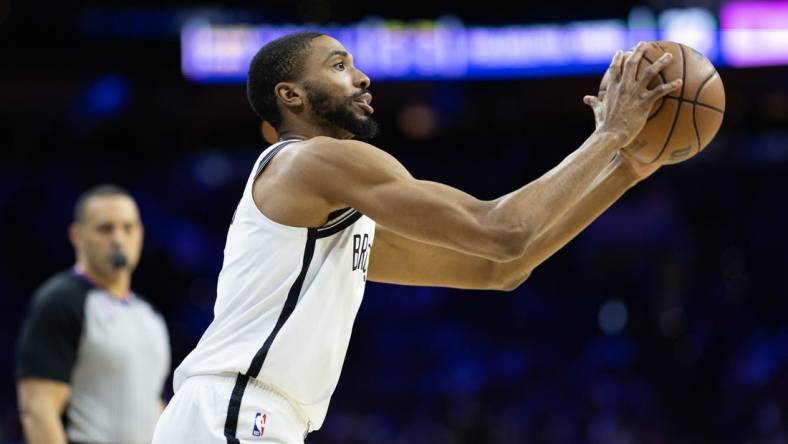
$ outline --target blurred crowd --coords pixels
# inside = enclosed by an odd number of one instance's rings
[[[354,329],[346,364],[324,426],[306,440],[311,444],[531,443],[648,444],[788,444],[788,206],[788,94],[785,87],[786,67],[720,71],[728,94],[727,114],[718,137],[698,158],[664,169],[636,187],[513,293],[477,292],[369,284]],[[74,264],[66,233],[75,199],[85,188],[109,181],[127,188],[138,201],[146,229],[145,246],[133,286],[164,314],[170,330],[174,366],[191,350],[210,321],[226,231],[252,163],[265,146],[241,85],[193,85],[180,77],[177,42],[126,41],[78,36],[70,21],[44,20],[54,36],[43,40],[44,27],[10,22],[1,46],[16,64],[0,73],[0,237],[5,254],[0,264],[0,381],[0,443],[21,443],[12,368],[15,340],[34,289],[49,275]],[[371,86],[382,133],[376,143],[400,159],[416,177],[444,182],[483,198],[495,198],[539,176],[578,146],[593,129],[593,118],[580,99],[597,88],[598,76],[489,82],[381,83]],[[42,14],[17,6],[27,23]],[[557,15],[546,6],[537,12],[544,21]],[[601,14],[610,14],[618,7],[607,1]]]

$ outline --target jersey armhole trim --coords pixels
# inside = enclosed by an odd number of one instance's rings
[[[254,214],[254,219],[262,222],[268,226],[278,230],[284,234],[305,238],[307,227],[301,227],[283,224],[275,221],[264,214],[257,205],[254,198],[253,188],[256,181],[276,154],[282,150],[286,146],[294,142],[301,141],[298,139],[285,140],[287,141],[277,142],[280,144],[273,147],[258,163],[254,173],[248,182],[247,187],[244,191],[244,193],[248,192],[252,208],[250,209]]]
[[[353,224],[363,216],[363,214],[355,210],[354,210],[343,218],[333,224],[329,226],[318,228],[316,231],[317,238],[321,238],[328,237],[341,231]]]
[[[279,145],[275,147],[265,155],[258,165],[252,180],[252,185],[259,177],[263,172],[275,155],[285,147],[291,144],[300,140],[295,139],[279,142]]]
[[[317,238],[322,238],[330,236],[339,232],[356,222],[363,215],[354,209],[350,208],[338,210],[341,211],[346,211],[346,213],[333,221],[329,221],[331,225],[326,225],[318,228],[293,226],[280,223],[273,220],[264,214],[257,205],[254,199],[253,189],[255,181],[258,179],[275,155],[286,146],[299,140],[295,139],[282,142],[265,155],[259,163],[251,180],[249,186],[249,190],[251,202],[254,207],[254,212],[259,215],[264,222],[283,231],[301,236],[308,234],[308,230],[316,230]]]

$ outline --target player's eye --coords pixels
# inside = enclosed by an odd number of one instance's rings
[[[345,65],[344,62],[339,62],[335,64],[334,67],[335,68],[339,70],[343,70],[345,69]]]

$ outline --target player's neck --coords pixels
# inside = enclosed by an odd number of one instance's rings
[[[305,140],[315,137],[322,136],[332,137],[338,139],[347,139],[352,137],[352,134],[344,130],[336,129],[337,128],[332,129],[309,125],[298,124],[302,122],[298,122],[294,124],[290,123],[283,124],[277,132],[280,141],[285,140],[294,140],[292,139]]]
[[[104,274],[99,271],[94,269],[87,264],[79,262],[75,266],[75,271],[95,286],[104,290],[116,299],[124,300],[128,298],[130,294],[130,283],[131,277],[129,272],[121,271],[108,275]]]

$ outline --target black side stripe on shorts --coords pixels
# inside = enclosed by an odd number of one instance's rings
[[[225,424],[225,436],[228,444],[240,444],[239,440],[236,436],[237,424],[239,416],[241,403],[244,392],[249,379],[249,377],[239,373],[237,377],[235,385],[233,389],[228,407],[228,412]]]
[[[260,371],[275,337],[294,310],[300,294],[305,277],[314,254],[316,240],[318,236],[317,229],[309,228],[300,272],[290,289],[283,308],[272,331],[260,349],[256,353],[246,374],[238,374],[229,403],[225,427],[225,436],[228,444],[241,444],[237,438],[237,425],[243,394],[250,377],[257,377]]]

